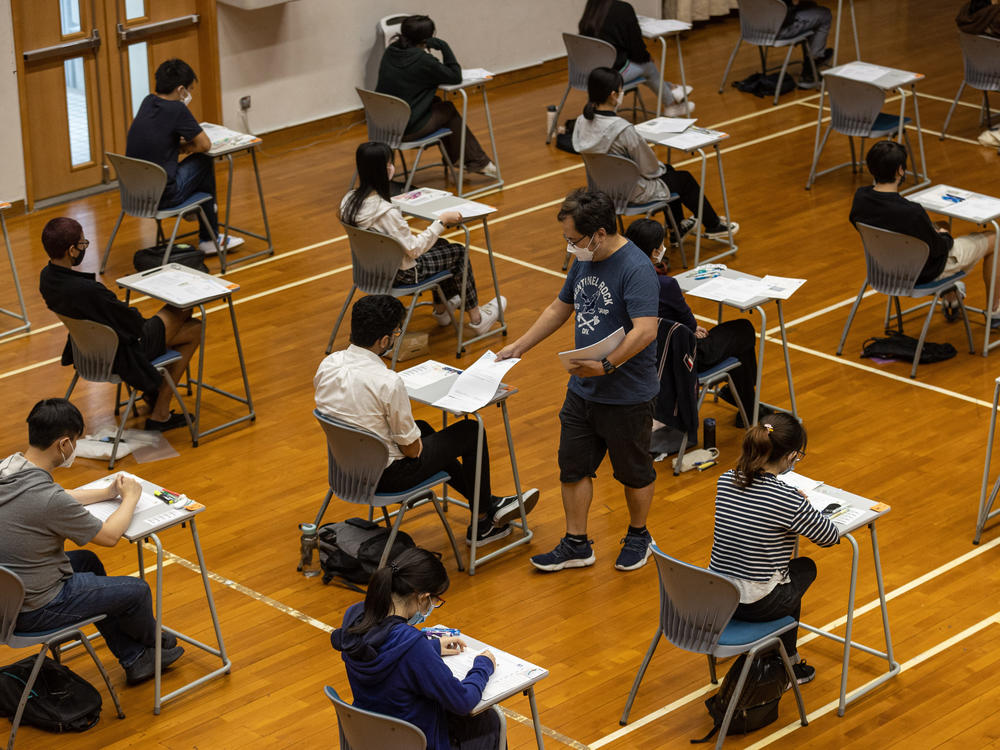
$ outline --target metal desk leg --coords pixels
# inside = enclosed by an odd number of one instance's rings
[[[28,319],[26,307],[18,277],[15,261],[4,216],[0,208],[0,224],[6,249],[14,286],[21,311],[20,314],[0,307],[0,313],[20,320],[23,324],[9,330],[0,333],[1,338],[21,332],[30,330],[30,323]]]
[[[520,481],[512,435],[510,425],[509,414],[506,405],[506,401],[502,401],[499,405],[501,409],[503,419],[515,490],[517,496],[519,501],[519,508],[521,519],[521,528],[525,535],[529,538],[534,534],[528,529],[523,500],[523,493]]]
[[[695,228],[696,233],[694,261],[694,267],[700,266],[700,250],[701,238],[704,227],[702,219],[704,202],[706,173],[706,156],[703,150],[699,148],[697,151],[701,158],[700,187],[698,205]]]
[[[463,129],[460,137],[461,151],[459,162],[459,178],[457,194],[460,197],[471,197],[503,186],[503,182],[498,155],[495,133],[488,101],[488,96],[485,84],[478,84],[481,91],[485,115],[492,152],[493,162],[497,170],[497,177],[495,181],[472,190],[466,191],[464,187],[464,163],[465,153],[464,149],[466,140],[468,98],[464,89],[457,89],[463,97],[462,120]]]
[[[469,576],[475,575],[476,555],[478,536],[478,525],[480,504],[482,457],[483,442],[485,438],[485,426],[479,412],[472,414],[478,423],[476,460],[474,488],[470,511],[471,515],[471,528],[469,570]]]
[[[666,39],[663,35],[657,37],[657,41],[659,42],[661,51],[660,56],[660,79],[661,83],[659,87],[657,98],[656,115],[658,117],[662,115],[663,86],[665,78],[666,50]]]
[[[838,59],[841,17],[843,8],[843,0],[838,0],[837,17],[835,25],[835,29],[832,66],[836,68]],[[853,0],[849,0],[849,5],[851,16],[853,35],[857,60],[861,60],[859,39]]]
[[[457,335],[456,358],[461,358],[467,344],[464,340],[464,320],[466,301],[467,280],[471,261],[470,256],[471,251],[470,244],[470,233],[466,224],[462,222],[461,226],[465,236],[465,254],[461,281],[460,302],[460,308],[457,312]]]
[[[533,687],[533,685],[523,692],[528,698],[531,711],[535,734],[536,744],[539,750],[543,750],[544,747],[542,731],[542,727],[538,713]]]
[[[790,355],[783,313],[782,299],[777,299],[776,302],[784,356],[787,382],[791,406],[791,412],[792,416],[798,419],[793,381],[792,377],[790,361]]]
[[[700,253],[701,238],[704,231],[703,214],[707,165],[707,157],[702,148],[696,149],[701,158],[700,188],[695,230],[696,230],[695,251],[694,263],[696,267],[701,264]],[[715,143],[714,147],[718,170],[723,201],[723,207],[727,222],[731,219],[729,210],[728,197],[725,185],[724,174],[719,146]],[[715,261],[721,258],[734,254],[737,250],[730,227],[728,234],[728,249],[705,260],[706,263]]]
[[[994,247],[992,256],[990,286],[989,294],[985,311],[985,326],[983,350],[982,356],[986,357],[990,349],[1000,343],[1000,341],[991,343],[990,340],[992,329],[992,323],[994,315],[993,311],[996,298],[996,283],[998,256],[1000,253],[1000,226],[995,219],[990,222],[994,229]]]
[[[255,179],[267,244],[266,252],[270,255],[273,255],[274,251],[272,236],[266,209],[265,201],[262,188],[259,166],[256,154],[256,149],[251,149],[250,153],[254,169]]]
[[[461,337],[464,335],[460,332],[458,358],[468,345],[500,333],[505,337],[507,333],[507,325],[502,307],[500,307],[498,319],[499,327],[492,328],[467,340]],[[495,295],[499,306],[501,293],[499,287],[498,279],[488,226],[487,218],[484,216],[482,220],[487,252]],[[464,308],[464,280],[470,263],[469,230],[464,226],[466,234],[466,263],[463,273],[463,289],[462,296]]]
[[[249,417],[251,421],[255,421],[255,413],[252,401],[246,365],[237,323],[235,311],[231,294],[227,298],[228,307],[233,329],[234,340],[240,365],[246,400],[245,402],[248,407]],[[779,303],[779,312],[780,310],[780,301]]]
[[[227,188],[224,225],[225,229],[222,237],[221,244],[226,245],[230,234],[230,218],[231,204],[232,188],[234,172],[234,165],[233,154],[232,153],[225,155],[228,163],[227,178]],[[225,267],[221,271],[225,274]]]
[[[899,192],[904,195],[930,185],[930,180],[927,172],[926,161],[919,110],[919,103],[914,84],[910,85],[914,111],[914,119],[916,127],[921,168],[922,172],[918,172],[916,166],[916,158],[913,166],[914,184]],[[900,98],[901,102],[900,113],[900,120],[901,126],[897,134],[897,142],[902,142],[904,127],[903,121],[905,113],[905,102],[907,98],[906,92],[900,88]]]
[[[457,195],[464,198],[463,186],[464,182],[465,162],[465,152],[467,125],[468,96],[464,89],[458,89],[463,101],[462,105],[460,143],[460,148]]]
[[[818,111],[816,129],[814,139],[814,145],[812,162],[805,189],[810,190],[816,178],[816,171],[821,149],[821,135],[825,96],[825,76],[822,78]],[[836,66],[836,49],[835,47],[834,62]]]
[[[162,703],[161,694],[161,688],[162,666],[161,662],[162,650],[162,610],[163,550],[161,541],[155,533],[147,537],[154,542],[156,549],[156,580],[154,600],[155,613],[155,627],[154,690],[154,702],[153,713],[157,716],[160,712]],[[141,540],[138,544],[141,548]]]
[[[255,146],[246,149],[252,160],[256,187],[264,230],[264,235],[252,231],[231,226],[230,221],[231,200],[234,170],[233,156],[236,152],[224,155],[228,161],[227,192],[225,209],[224,230],[222,242],[226,241],[232,231],[266,241],[268,246],[264,249],[225,263],[222,269],[224,275],[228,267],[246,262],[265,255],[269,256],[274,254],[273,241],[265,204],[259,167]],[[226,253],[219,257],[224,257]]]
[[[997,514],[990,511],[1000,490],[1000,479],[995,483],[987,501],[987,488],[994,444],[998,405],[1000,407],[1000,378],[997,378],[995,386],[988,432],[987,447],[985,459],[975,534],[972,544],[979,544],[984,525],[989,520]]]
[[[723,206],[728,226],[729,224],[728,235],[730,250],[723,253],[715,257],[720,257],[731,254],[735,254],[737,247],[734,242],[731,224],[731,216],[728,202],[728,198],[723,169],[721,155],[721,151],[717,143],[714,147],[723,201]]]
[[[885,655],[890,667],[889,676],[893,676],[900,671],[901,666],[895,661],[892,644],[883,576],[882,572],[875,522],[869,524],[873,556],[873,560],[880,603],[886,649]]]
[[[194,431],[195,437],[193,443],[196,448],[201,437],[200,426],[200,415],[203,385],[204,371],[205,345],[206,339],[207,313],[204,304],[199,304],[198,308],[201,314],[201,326],[199,350],[198,373],[197,379],[196,402],[194,420]]]
[[[759,335],[759,340],[757,358],[757,376],[755,386],[755,396],[752,415],[751,424],[755,425],[758,423],[761,400],[761,395],[762,378],[765,350],[765,342],[767,326],[767,316],[766,311],[763,306],[755,307],[761,317],[761,327]]]
[[[846,534],[842,537],[850,542],[852,549],[852,558],[846,623],[845,628],[843,658],[839,700],[838,715],[843,717],[846,706],[846,692],[852,636],[857,576],[858,572],[859,552],[858,544],[852,534]]]
[[[687,112],[688,98],[685,73],[682,56],[681,39],[679,32],[674,38],[677,49],[679,70],[681,85],[684,92],[682,103],[684,104],[685,110],[684,118],[689,116]]]

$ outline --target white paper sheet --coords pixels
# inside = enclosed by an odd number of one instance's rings
[[[211,142],[211,146],[208,152],[211,156],[214,152],[222,151],[235,147],[247,145],[259,139],[256,136],[231,130],[223,126],[211,123],[204,122],[200,124],[204,132],[209,138]]]
[[[604,339],[582,348],[560,352],[557,355],[568,372],[573,368],[572,360],[601,360],[616,349],[624,339],[626,334],[622,326]]]
[[[675,33],[690,30],[692,24],[675,19],[656,19],[651,17],[639,15],[637,17],[642,35],[651,38],[666,34]]]
[[[457,679],[463,680],[472,667],[475,659],[483,650],[488,649],[496,660],[496,669],[489,679],[483,693],[479,706],[488,705],[498,697],[523,687],[544,674],[546,670],[511,654],[462,634],[461,638],[469,643],[469,647],[461,654],[442,656],[445,664]]]
[[[421,188],[392,198],[392,202],[402,206],[415,206],[430,202],[446,196],[450,196],[452,194],[443,190],[428,188]]]
[[[399,373],[408,390],[417,390],[440,381],[457,373],[461,373],[459,369],[448,366],[433,360],[429,360],[424,362]]]
[[[777,299],[787,299],[801,286],[806,282],[806,279],[801,279],[766,275],[761,281],[762,286],[767,289],[767,296]]]
[[[973,221],[985,221],[1000,214],[1000,199],[945,185],[938,185],[907,197],[933,211],[940,211]]]
[[[642,135],[647,133],[651,135],[664,135],[674,133],[682,133],[697,121],[697,118],[687,118],[657,117],[636,126],[636,130]]]
[[[892,70],[885,67],[857,61],[839,67],[836,71],[836,75],[841,77],[864,82],[874,82]]]
[[[817,488],[823,484],[822,481],[811,479],[795,472],[787,472],[778,477],[779,481],[807,493]]]
[[[710,279],[685,293],[691,295],[715,301],[724,301],[739,304],[744,304],[755,298],[767,296],[759,279],[728,278],[723,276]]]
[[[158,298],[162,298],[179,307],[185,307],[198,300],[220,295],[238,287],[238,285],[206,274],[167,269],[158,270],[136,280],[130,281],[130,286],[137,290]]]
[[[692,151],[716,140],[719,138],[719,134],[715,132],[706,130],[701,128],[692,127],[682,133],[663,140],[662,145],[683,150]]]
[[[90,513],[102,521],[106,521],[121,504],[121,499],[117,498],[94,503],[84,506]],[[144,489],[136,506],[135,513],[158,507],[165,509],[169,507]],[[101,488],[108,487],[114,480],[117,474],[85,485],[87,489]],[[139,481],[137,477],[126,472],[119,472],[123,475]]]
[[[470,201],[433,212],[435,216],[439,216],[444,213],[457,211],[461,215],[463,219],[480,217],[495,212],[497,208],[484,204]]]
[[[473,412],[485,405],[493,398],[504,376],[520,359],[514,358],[498,361],[494,352],[488,351],[474,363],[463,371],[453,384],[447,395],[433,403],[433,406],[456,413]]]
[[[463,83],[471,81],[480,80],[484,79],[488,80],[494,77],[493,73],[483,68],[462,68],[461,72],[463,81]]]

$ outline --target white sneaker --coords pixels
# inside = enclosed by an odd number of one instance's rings
[[[447,300],[446,305],[446,310],[441,313],[432,311],[433,316],[439,325],[443,327],[451,324],[455,316],[460,314],[459,309],[461,301],[460,296],[456,295]]]
[[[499,174],[496,166],[493,162],[489,162],[482,168],[476,171],[485,176],[495,179],[499,177]]]
[[[675,103],[682,103],[686,96],[690,96],[693,90],[693,87],[689,85],[685,86],[676,85],[671,88],[671,92]]]
[[[695,104],[689,101],[686,108],[683,103],[678,103],[666,106],[663,109],[663,115],[667,117],[684,117],[692,113],[695,108]]]
[[[199,249],[206,255],[216,255],[218,252],[214,243],[209,240],[199,242]],[[228,253],[245,242],[244,238],[230,235],[225,244],[225,249]],[[220,244],[221,246],[221,237]]]
[[[728,221],[726,217],[720,217],[720,229],[711,232],[705,231],[704,236],[709,239],[718,240],[728,239],[730,232],[734,235],[739,231],[739,223]]]
[[[507,300],[502,295],[498,306],[496,298],[485,304],[480,307],[481,317],[481,321],[478,325],[470,323],[470,327],[477,335],[481,335],[488,331],[498,319],[501,309],[506,312],[507,306]]]

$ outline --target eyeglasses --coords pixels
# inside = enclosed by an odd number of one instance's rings
[[[802,459],[806,456],[806,452],[803,450],[797,450],[795,453],[795,457],[794,461],[798,461]]]
[[[445,604],[445,600],[440,597],[435,595],[431,595],[431,603],[433,608],[435,609],[439,608]]]
[[[580,249],[582,248],[581,244],[583,240],[587,238],[587,236],[582,236],[575,240],[572,240],[564,235],[564,239],[566,239],[567,243],[573,247]]]
[[[74,244],[74,248],[75,247],[80,250],[86,250],[89,246],[90,242],[87,238],[83,238]]]

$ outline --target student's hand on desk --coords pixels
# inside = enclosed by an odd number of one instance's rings
[[[137,500],[141,494],[141,484],[135,479],[120,473],[115,481],[115,485],[119,485],[118,494],[125,500]]]
[[[466,642],[460,638],[448,636],[439,639],[440,648],[442,656],[460,654],[467,648]]]
[[[456,211],[447,211],[440,214],[438,218],[446,227],[451,227],[456,226],[462,223],[462,216],[460,212]]]
[[[488,650],[484,650],[480,655],[487,657],[492,663],[495,670],[497,664],[496,659],[492,653]]]
[[[595,377],[605,375],[605,370],[601,361],[595,360],[579,360],[575,359],[570,362],[575,366],[569,370],[570,374],[580,377]]]
[[[708,330],[703,327],[699,325],[696,327],[695,334],[696,338],[701,339],[706,338],[708,334]]]

